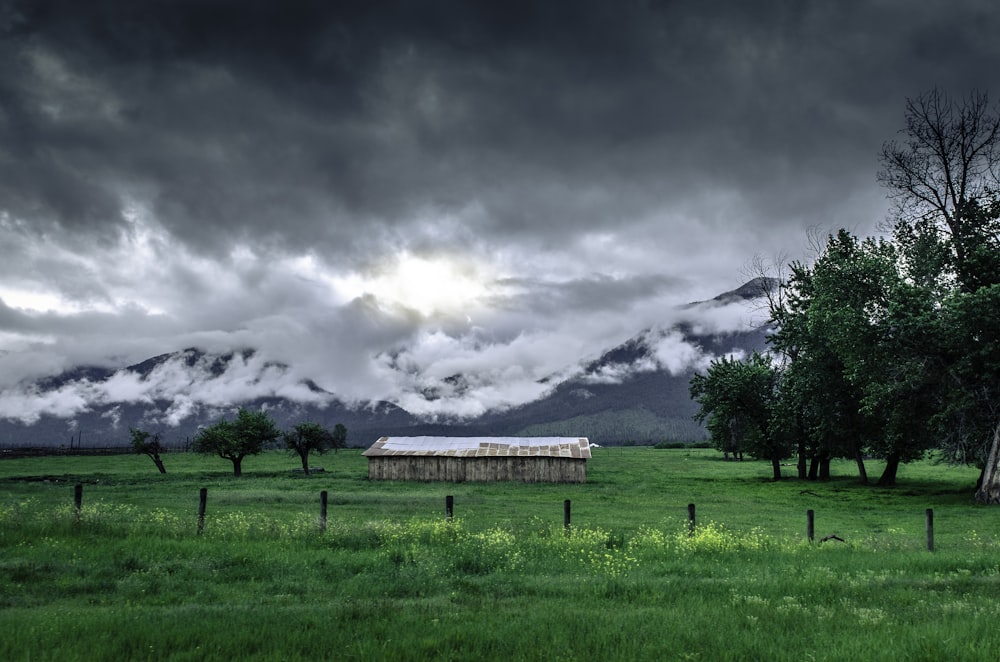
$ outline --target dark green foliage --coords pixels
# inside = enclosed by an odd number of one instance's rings
[[[292,429],[283,433],[282,437],[287,448],[298,455],[301,459],[303,471],[307,476],[310,472],[308,461],[309,455],[314,452],[320,455],[329,449],[337,450],[346,446],[347,431],[345,426],[339,423],[334,428],[332,432],[315,423],[307,422],[295,425]]]
[[[778,398],[779,372],[768,355],[755,352],[743,360],[724,357],[712,361],[706,373],[694,375],[690,387],[691,397],[701,405],[695,419],[706,423],[716,448],[726,454],[741,458],[744,452],[771,461],[775,480],[780,479],[780,460],[790,454],[787,439],[773,423]]]
[[[330,435],[330,444],[336,453],[339,449],[346,448],[347,444],[347,428],[341,423],[336,423]]]
[[[253,412],[240,408],[235,421],[222,420],[215,424],[201,430],[193,442],[192,449],[197,453],[216,454],[221,458],[230,460],[233,464],[234,476],[242,476],[242,461],[246,456],[259,454],[267,444],[281,436],[274,422],[266,412],[261,411]]]
[[[283,433],[282,437],[287,448],[298,455],[301,460],[303,472],[309,476],[309,455],[314,452],[318,454],[325,452],[330,442],[330,434],[319,424],[306,422],[295,425],[292,429]]]

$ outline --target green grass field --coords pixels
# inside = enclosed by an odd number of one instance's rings
[[[850,463],[835,464],[830,482],[768,481],[768,464],[724,462],[714,450],[596,449],[584,485],[369,483],[363,457],[355,450],[314,459],[327,472],[307,477],[291,472],[297,460],[278,451],[247,459],[238,480],[225,460],[186,454],[165,455],[166,476],[144,456],[36,458],[0,461],[0,660],[315,660],[527,659],[562,660],[673,659],[696,660],[983,660],[1000,646],[1000,509],[978,506],[971,500],[977,471],[924,462],[903,467],[898,488],[880,489],[858,485]],[[935,552],[926,550],[926,508],[935,510]],[[198,492],[209,490],[204,532],[198,535]],[[319,493],[329,492],[327,529],[319,531]],[[814,510],[817,543],[806,542],[806,510]],[[689,536],[686,519],[688,503],[697,504],[697,528]],[[83,484],[83,509],[77,515],[73,495],[75,483]],[[446,494],[455,496],[455,520],[444,518]],[[572,527],[563,528],[563,503],[572,503]],[[817,542],[831,533],[845,540]]]

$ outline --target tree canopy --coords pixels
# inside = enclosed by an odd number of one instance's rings
[[[264,411],[252,412],[240,407],[235,421],[221,420],[217,423],[202,429],[195,438],[192,447],[196,452],[217,455],[232,462],[234,475],[238,477],[242,475],[242,461],[246,456],[259,454],[266,445],[279,437],[280,433],[271,417]]]
[[[309,463],[309,454],[314,453],[321,454],[330,449],[336,450],[345,446],[347,433],[346,427],[338,422],[332,432],[327,430],[317,423],[307,422],[295,425],[292,429],[283,433],[282,437],[288,449],[298,455],[301,459],[303,471],[307,476],[310,472]]]
[[[785,437],[775,433],[772,419],[777,399],[778,373],[767,355],[755,352],[744,360],[722,357],[713,361],[704,375],[694,375],[690,389],[692,397],[701,404],[695,418],[706,423],[717,449],[739,458],[745,452],[755,457],[771,460],[776,480],[780,478],[780,460],[788,455]]]

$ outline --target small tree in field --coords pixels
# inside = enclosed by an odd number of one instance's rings
[[[310,453],[315,452],[320,455],[332,448],[335,452],[346,446],[347,429],[343,424],[337,423],[332,432],[315,423],[302,423],[295,426],[289,431],[284,432],[282,436],[286,447],[300,456],[304,473],[309,474],[308,460]]]
[[[195,452],[217,455],[221,458],[230,460],[233,464],[234,477],[242,476],[241,464],[245,456],[259,454],[267,444],[278,438],[280,434],[273,420],[263,411],[251,412],[241,407],[235,421],[222,420],[215,424],[201,430],[195,438],[192,446]]]
[[[342,448],[346,448],[347,440],[347,429],[343,424],[337,423],[334,427],[331,436],[331,445],[335,453]]]
[[[282,434],[286,447],[300,457],[303,471],[307,476],[310,472],[309,463],[309,455],[314,452],[321,454],[334,445],[332,435],[319,424],[306,422],[296,425],[290,430]]]
[[[130,428],[131,440],[133,449],[136,454],[146,454],[151,458],[161,474],[167,473],[160,457],[160,453],[162,450],[159,433],[152,433],[138,429]]]

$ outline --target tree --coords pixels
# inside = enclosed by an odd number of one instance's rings
[[[931,419],[937,410],[936,369],[928,359],[937,345],[939,329],[937,280],[906,268],[907,261],[899,246],[887,240],[859,239],[844,229],[830,235],[811,266],[793,262],[780,307],[772,306],[772,321],[778,328],[769,340],[787,359],[780,398],[793,401],[782,405],[786,428],[790,417],[796,416],[793,427],[802,431],[804,438],[799,440],[801,476],[801,454],[807,447],[813,458],[808,477],[827,477],[830,457],[854,458],[863,482],[868,481],[863,458],[865,450],[887,461],[879,481],[881,485],[894,485],[900,464],[919,458],[936,442]]]
[[[977,489],[977,500],[984,503],[1000,503],[1000,439],[1000,368],[997,353],[998,327],[996,314],[1000,309],[1000,212],[996,194],[1000,172],[1000,113],[989,104],[986,93],[974,92],[958,102],[936,89],[906,102],[906,142],[884,144],[879,179],[899,204],[894,237],[904,257],[911,283],[935,291],[932,309],[924,312],[923,330],[932,329],[935,345],[921,356],[937,377],[934,394],[938,398],[932,422],[943,451],[952,461],[973,462],[983,469]]]
[[[728,455],[740,456],[745,452],[754,457],[771,460],[774,480],[781,480],[780,461],[790,453],[785,435],[777,434],[772,423],[778,385],[778,372],[768,355],[755,352],[743,360],[724,357],[713,360],[704,374],[696,374],[690,381],[690,394],[701,406],[694,419],[706,423],[715,446]]]
[[[202,429],[195,438],[192,446],[195,452],[217,455],[221,458],[230,460],[233,464],[234,477],[242,476],[242,461],[246,456],[259,454],[266,445],[279,437],[280,433],[272,419],[263,411],[252,412],[240,407],[236,420],[231,422],[224,419],[215,424]]]
[[[1000,205],[995,198],[984,202],[977,201],[967,204],[962,211],[966,218],[962,226],[968,230],[964,240],[966,250],[963,271],[946,273],[941,280],[961,283],[945,294],[935,311],[938,316],[937,351],[930,356],[938,376],[938,412],[934,419],[942,450],[950,461],[974,464],[982,469],[975,498],[982,503],[1000,503],[1000,468],[997,445],[1000,441],[996,432],[1000,427],[1000,283]]]
[[[287,448],[291,451],[299,455],[304,473],[309,476],[309,455],[313,452],[320,454],[324,453],[327,449],[333,447],[334,440],[332,434],[318,424],[306,422],[296,425],[289,431],[284,432],[282,436]]]
[[[970,217],[962,211],[968,203],[983,200],[996,187],[1000,173],[1000,114],[991,108],[986,93],[974,92],[960,102],[936,88],[912,99],[907,99],[905,114],[905,142],[889,141],[883,145],[881,157],[882,168],[877,177],[897,203],[897,224],[907,226],[924,221],[950,238],[958,272],[963,271],[967,253],[964,239],[969,233],[967,226]]]
[[[861,411],[860,390],[846,380],[843,363],[832,350],[830,341],[813,322],[809,311],[815,297],[813,270],[800,261],[789,264],[789,276],[780,284],[778,294],[769,299],[770,320],[774,331],[767,340],[783,359],[779,404],[775,414],[781,419],[774,424],[789,438],[798,455],[797,469],[799,479],[828,479],[830,462],[835,456],[855,459],[862,483],[867,482],[862,450],[869,431]],[[818,237],[814,241],[818,254],[824,251]]]
[[[347,442],[347,429],[343,424],[337,423],[334,427],[331,436],[331,445],[335,453],[339,451],[342,448],[346,448]]]
[[[160,457],[160,453],[163,449],[161,443],[159,433],[152,433],[134,428],[130,428],[131,441],[133,450],[136,454],[145,454],[150,457],[161,474],[165,474],[166,470]]]

